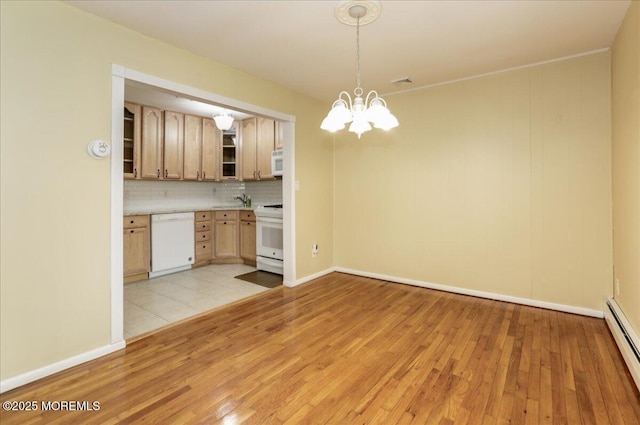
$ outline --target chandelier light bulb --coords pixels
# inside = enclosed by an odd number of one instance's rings
[[[384,115],[390,113],[386,107],[382,104],[381,99],[377,98],[371,102],[370,107],[366,110],[367,119],[371,122],[375,123],[382,119]]]
[[[387,110],[386,109],[386,114],[375,122],[374,123],[374,127],[380,129],[385,130],[389,130],[398,126],[399,124],[398,119]]]
[[[327,116],[323,121],[321,125],[321,129],[326,130],[331,132],[335,132],[344,128],[346,124],[340,122],[333,119],[329,116]]]
[[[368,131],[372,129],[371,125],[365,118],[363,113],[359,112],[354,115],[354,118],[348,130],[357,134],[359,139],[363,133]]]
[[[337,101],[336,106],[329,112],[334,118],[337,122],[339,122],[343,125],[351,121],[351,112],[347,104],[344,100],[341,99]]]

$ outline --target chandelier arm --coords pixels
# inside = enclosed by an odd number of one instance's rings
[[[352,110],[352,99],[348,92],[344,91],[341,91],[339,95],[337,100],[334,103],[332,107],[335,106],[338,101],[343,101],[348,104],[347,105],[349,110]],[[342,98],[344,94],[345,97],[346,96],[347,99],[346,100]]]
[[[370,105],[370,101],[373,102],[373,100],[377,99],[382,100],[379,96],[376,90],[372,90],[366,95],[365,106],[368,108]],[[373,96],[371,99],[369,98],[372,96]]]

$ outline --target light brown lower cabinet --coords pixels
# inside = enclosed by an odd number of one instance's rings
[[[239,215],[237,210],[223,210],[214,212],[215,216],[214,234],[215,244],[214,254],[217,260],[226,259],[240,259],[238,245],[239,245],[238,222]]]
[[[223,210],[214,211],[196,211],[194,224],[195,258],[193,268],[211,264],[243,263],[256,266],[256,237],[255,216],[253,211]],[[124,283],[129,283],[147,279],[151,268],[150,259],[150,215],[145,215],[124,217],[123,249],[124,271]]]
[[[240,255],[246,264],[254,266],[256,265],[256,219],[253,211],[240,211]]]
[[[150,238],[149,215],[142,215],[140,216],[125,216],[123,222],[123,266],[124,284],[147,279],[150,269]]]
[[[195,214],[195,261],[192,267],[197,267],[210,264],[214,252],[213,247],[214,242],[213,238],[212,213],[211,211],[197,211]]]

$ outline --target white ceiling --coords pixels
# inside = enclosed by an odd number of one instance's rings
[[[629,5],[630,0],[578,1],[563,0],[515,1],[404,1],[382,0],[382,14],[378,20],[361,28],[361,63],[362,85],[365,92],[375,89],[382,94],[415,88],[583,53],[610,47]],[[335,1],[68,1],[68,3],[139,32],[327,102],[333,101],[341,90],[352,92],[355,87],[355,28],[339,23],[334,16],[334,9],[341,2]],[[389,81],[404,77],[412,78],[412,86],[396,86]]]
[[[164,110],[206,117],[210,118],[215,115],[219,115],[225,113],[229,113],[236,119],[240,120],[251,117],[252,115],[215,105],[204,103],[197,100],[187,98],[183,94],[166,91],[140,83],[127,80],[125,83],[125,101],[151,106],[154,106]]]

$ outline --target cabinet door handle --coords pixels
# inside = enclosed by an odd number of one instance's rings
[[[200,179],[200,174],[198,170],[196,175],[197,179]]]
[[[130,233],[134,233],[134,230],[130,230]]]
[[[137,178],[137,168],[134,168],[134,178]]]
[[[258,172],[258,181],[261,177],[261,170],[258,170],[257,174]]]
[[[165,178],[168,178],[168,169],[165,169]]]
[[[160,178],[160,169],[157,169],[157,177]]]
[[[228,223],[226,221],[222,223],[225,225]]]
[[[202,173],[202,179],[205,179],[206,177],[206,173],[204,170]]]

